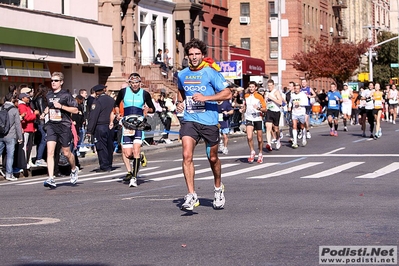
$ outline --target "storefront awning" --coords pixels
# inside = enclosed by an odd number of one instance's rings
[[[245,75],[260,76],[265,75],[265,62],[261,59],[241,55],[232,53],[231,56],[231,60],[242,60],[243,62],[242,66],[243,68],[243,74]]]
[[[78,42],[80,47],[83,52],[82,54],[84,54],[86,58],[84,58],[83,62],[90,64],[100,64],[100,59],[90,42],[88,38],[84,37],[76,37],[76,39]]]

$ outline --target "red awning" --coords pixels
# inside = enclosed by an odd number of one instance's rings
[[[246,75],[258,76],[265,75],[265,62],[261,59],[235,54],[231,53],[231,60],[242,60],[243,62],[242,67],[243,65],[243,74]]]

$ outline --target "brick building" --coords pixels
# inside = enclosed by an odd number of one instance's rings
[[[286,70],[282,71],[282,86],[286,86],[290,80],[296,81],[305,74],[295,70],[291,65],[293,63],[292,56],[296,53],[307,50],[310,38],[323,39],[329,42],[344,42],[348,41],[357,42],[371,36],[375,42],[378,29],[389,29],[389,0],[374,1],[364,0],[355,0],[351,1],[341,0],[306,0],[302,1],[292,0],[285,0],[285,13],[280,17],[288,22],[288,37],[282,37],[282,59],[286,61]],[[229,0],[229,16],[233,18],[230,24],[229,33],[229,42],[238,47],[249,49],[252,57],[257,57],[264,60],[266,68],[266,76],[277,82],[278,64],[277,60],[278,50],[278,37],[272,34],[272,24],[277,18],[275,1],[237,0]],[[330,80],[326,79],[320,79],[309,82],[312,87],[321,88],[328,88]],[[369,31],[367,24],[373,30]]]

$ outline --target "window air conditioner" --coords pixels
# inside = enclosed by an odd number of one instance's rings
[[[240,17],[240,24],[249,24],[250,22],[250,17]]]

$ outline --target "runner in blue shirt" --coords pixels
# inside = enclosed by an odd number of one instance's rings
[[[214,177],[214,187],[215,185],[213,206],[217,209],[223,208],[225,203],[224,188],[221,179],[221,163],[218,157],[219,132],[218,123],[218,112],[217,101],[223,101],[231,98],[231,92],[225,79],[219,72],[219,68],[213,60],[205,57],[207,53],[207,47],[205,43],[197,39],[193,39],[185,45],[184,50],[189,60],[189,66],[178,73],[178,85],[179,91],[177,105],[177,112],[182,112],[184,109],[184,121],[181,126],[180,133],[182,142],[183,154],[183,161],[182,166],[188,192],[181,207],[182,210],[192,210],[200,204],[194,189],[194,178],[195,172],[193,160],[193,155],[195,147],[201,138],[206,142],[206,152]]]
[[[342,97],[339,91],[337,91],[335,83],[331,83],[330,88],[330,90],[327,94],[327,98],[326,99],[328,103],[327,112],[327,117],[328,123],[330,127],[330,136],[338,136],[337,130],[338,128],[338,121],[340,109],[340,104],[342,101]],[[334,131],[332,127],[333,126],[332,121],[332,120],[334,120]]]

